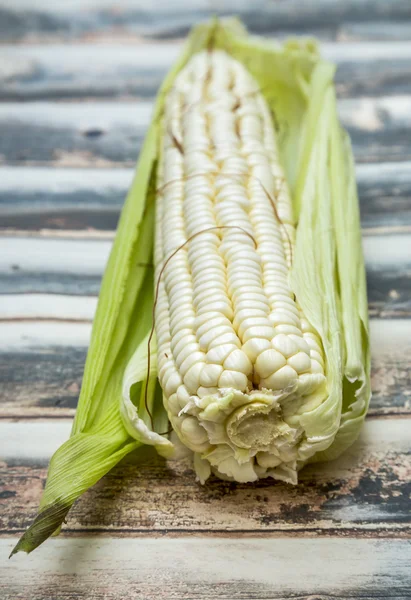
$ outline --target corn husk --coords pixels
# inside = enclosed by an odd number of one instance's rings
[[[243,63],[258,82],[272,112],[277,129],[281,158],[291,192],[298,228],[291,279],[294,291],[306,316],[321,336],[327,361],[328,397],[321,405],[300,417],[306,433],[302,462],[332,459],[342,453],[356,438],[366,413],[370,396],[370,362],[365,277],[360,234],[358,204],[350,143],[338,120],[333,82],[334,67],[319,57],[316,45],[312,40],[287,42],[281,47],[247,35],[239,22],[231,20],[222,22],[214,21],[195,28],[186,43],[179,60],[164,82],[156,101],[152,120],[139,160],[134,180],[123,209],[114,244],[102,283],[76,416],[70,439],[52,456],[46,485],[37,517],[13,550],[30,552],[51,535],[57,533],[74,501],[125,456],[143,444],[153,445],[164,456],[172,456],[175,446],[162,434],[167,428],[167,417],[161,403],[161,393],[156,378],[155,341],[150,348],[151,365],[147,399],[149,408],[154,415],[154,428],[145,407],[144,393],[147,376],[147,342],[152,323],[154,281],[152,265],[156,171],[164,98],[178,73],[194,53],[204,49],[221,48]],[[197,472],[205,467],[197,456]]]

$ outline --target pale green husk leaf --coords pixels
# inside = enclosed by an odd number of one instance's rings
[[[167,418],[162,407],[161,392],[156,381],[155,345],[151,347],[152,370],[150,374],[147,403],[154,416],[154,432],[144,402],[144,389],[147,376],[147,338],[152,325],[153,288],[152,261],[156,170],[164,95],[173,84],[174,78],[193,53],[208,47],[220,47],[244,64],[259,83],[277,125],[281,157],[292,195],[298,228],[291,281],[304,313],[320,334],[326,355],[328,396],[321,406],[297,416],[306,433],[300,468],[307,460],[328,460],[340,454],[357,436],[367,410],[370,396],[370,361],[365,280],[353,162],[349,141],[339,124],[333,85],[334,67],[319,58],[315,43],[290,41],[281,47],[247,35],[240,23],[231,20],[226,22],[213,21],[195,28],[185,46],[180,59],[164,83],[157,99],[152,122],[140,156],[133,184],[124,206],[115,241],[103,280],[85,370],[82,388],[71,438],[53,455],[38,516],[13,550],[29,552],[58,530],[73,502],[127,454],[142,444],[151,444],[167,457],[173,452],[173,444],[162,434],[167,428]],[[208,464],[199,456],[194,457],[201,482],[210,474],[210,462],[219,474],[228,478],[249,480],[250,474],[220,450],[208,456]],[[275,477],[292,480],[293,466],[290,473],[279,471]]]

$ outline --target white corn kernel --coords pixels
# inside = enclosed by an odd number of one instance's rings
[[[298,373],[303,373],[309,371],[311,367],[311,359],[306,353],[302,352],[298,352],[298,353],[288,358],[287,363],[289,365]]]
[[[177,395],[181,410],[188,403],[190,399],[190,395],[187,390],[187,389],[184,385],[180,385],[177,390]]]
[[[179,364],[176,360],[176,364],[183,377],[192,366],[197,363],[201,363],[204,364],[204,353],[200,352],[192,352]]]
[[[276,424],[286,407],[295,407],[294,416],[305,405],[319,400],[325,382],[324,371],[325,360],[320,338],[303,314],[289,283],[295,234],[291,202],[269,109],[255,82],[242,65],[220,50],[196,54],[180,72],[165,98],[162,126],[164,131],[157,172],[158,186],[162,191],[156,197],[155,281],[159,288],[155,319],[158,354],[158,375],[164,394],[164,402],[175,430],[194,452],[201,453],[224,444],[224,450],[236,452],[234,438],[249,435],[252,424],[259,423],[268,436],[261,449],[253,447],[249,459],[247,479],[263,473],[296,459],[296,449],[288,422],[276,430]],[[246,406],[255,417],[231,437],[227,424],[238,410],[240,422]],[[162,268],[169,256],[179,248],[172,259]],[[266,443],[275,449],[268,453]],[[240,460],[247,460],[245,451]]]
[[[200,385],[207,388],[217,386],[219,378],[223,371],[223,366],[216,364],[206,364],[203,368],[200,375],[199,380]]]
[[[275,329],[278,334],[284,334],[288,335],[293,334],[298,336],[302,336],[302,334],[301,330],[297,327],[292,325],[286,324],[276,325]]]
[[[288,336],[282,333],[276,335],[272,340],[272,344],[274,348],[280,352],[286,359],[298,352],[298,347],[296,343]]]
[[[225,360],[223,365],[225,370],[229,370],[238,371],[248,375],[252,372],[253,366],[246,353],[239,349],[236,349],[231,352]]]
[[[257,461],[260,466],[266,468],[273,468],[277,466],[282,463],[282,459],[279,457],[275,455],[268,452],[259,452],[256,456]]]
[[[208,363],[218,364],[222,365],[227,357],[228,357],[230,353],[237,349],[234,344],[224,344],[219,346],[218,346],[209,350],[206,355],[206,359]]]
[[[199,378],[204,365],[204,363],[196,363],[188,369],[187,373],[184,375],[183,380],[186,387],[190,395],[195,395],[197,390],[199,386]]]
[[[314,374],[318,373],[319,374],[323,374],[324,372],[324,370],[322,366],[319,362],[315,360],[311,360],[311,372]]]
[[[249,340],[243,344],[242,349],[247,355],[250,360],[253,364],[256,362],[257,358],[263,351],[271,348],[272,346],[270,341],[266,339],[256,337],[258,338],[253,338]]]
[[[200,386],[197,391],[197,396],[201,399],[208,396],[217,396],[219,391],[218,387],[206,387]]]
[[[168,397],[176,392],[179,386],[181,385],[182,381],[180,374],[176,371],[173,371],[168,378],[165,378],[164,392]]]
[[[308,355],[310,355],[310,347],[304,337],[301,337],[294,334],[290,334],[288,337],[293,340],[296,344],[299,350],[306,353]]]
[[[262,387],[266,387],[273,390],[283,390],[293,386],[297,381],[297,374],[295,370],[288,365],[286,365],[277,371],[267,378],[261,379],[260,386]]]
[[[261,378],[266,378],[282,367],[286,365],[286,360],[282,353],[272,348],[270,348],[262,352],[258,357],[256,361],[255,366],[256,371]]]
[[[311,350],[310,353],[310,358],[316,360],[324,369],[324,360],[322,354],[315,350]]]
[[[181,431],[184,437],[187,438],[189,442],[196,445],[200,445],[207,441],[208,438],[207,433],[204,428],[200,426],[196,418],[190,416],[186,416],[182,422],[181,427]]]
[[[268,340],[272,339],[274,332],[274,328],[269,326],[254,326],[246,330],[243,336],[243,341],[244,345],[248,340],[255,338],[264,338]]]
[[[221,375],[218,382],[218,388],[234,388],[238,390],[243,391],[247,388],[248,383],[248,379],[246,375],[237,371],[225,370]]]
[[[179,414],[180,410],[180,405],[177,394],[173,393],[168,396],[167,394],[166,396],[167,410],[171,413],[176,416]]]
[[[198,344],[195,342],[191,343],[188,343],[180,349],[178,353],[174,351],[173,353],[175,357],[175,362],[178,369],[181,369],[182,365],[186,359],[191,357],[194,355],[198,355],[200,360],[203,359],[204,361],[204,354],[198,351]]]
[[[209,345],[209,349],[225,344],[232,344],[239,348],[241,347],[241,344],[236,334],[231,332],[232,333],[226,333],[216,337]]]

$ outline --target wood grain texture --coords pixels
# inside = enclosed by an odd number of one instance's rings
[[[195,22],[215,14],[237,13],[252,31],[281,39],[287,35],[315,35],[322,38],[324,55],[338,64],[336,83],[341,117],[352,138],[356,160],[370,303],[373,398],[369,418],[356,445],[335,463],[307,467],[298,488],[266,480],[250,486],[212,480],[204,487],[196,483],[189,460],[166,463],[147,448],[127,458],[77,502],[59,539],[51,540],[30,557],[18,555],[12,561],[0,560],[0,597],[9,600],[97,600],[121,598],[187,600],[355,600],[406,600],[411,598],[410,444],[411,348],[411,5],[409,0],[316,0],[312,2],[296,0],[185,0],[148,2],[144,0],[67,0],[59,4],[45,0],[0,0],[0,219],[0,365],[0,553],[4,559],[37,510],[51,453],[68,437],[79,391],[100,281],[119,214],[150,117],[153,96],[181,46],[181,38]]]
[[[337,40],[341,42],[350,41],[371,41],[375,40],[382,41],[400,41],[398,40],[409,41],[411,38],[411,24],[408,18],[403,21],[399,20],[387,21],[378,21],[348,22],[343,24],[338,30],[336,36]]]
[[[49,39],[95,39],[102,36],[136,38],[143,36],[160,38],[181,36],[186,34],[191,26],[200,20],[215,16],[238,15],[253,32],[278,35],[285,31],[312,35],[313,33],[328,38],[338,37],[350,24],[368,22],[376,27],[383,22],[393,26],[404,21],[411,16],[411,10],[407,0],[347,0],[342,3],[326,0],[302,3],[297,0],[278,1],[256,0],[252,3],[232,0],[211,1],[203,0],[182,1],[149,3],[138,0],[123,0],[120,5],[112,0],[72,0],[59,4],[52,4],[46,0],[38,0],[34,3],[29,0],[2,0],[0,16],[0,40],[16,40],[38,38]],[[394,39],[401,36],[399,31]]]
[[[45,233],[41,235],[14,235],[0,236],[0,285],[3,294],[28,293],[51,293],[93,296],[98,294],[101,278],[111,247],[111,240],[107,239],[70,237],[70,232],[62,232],[66,237],[56,237],[53,232],[51,236]],[[372,316],[390,317],[411,316],[411,233],[391,233],[364,235],[363,242],[368,281],[369,305]]]
[[[0,322],[0,417],[35,418],[51,416],[60,418],[73,415],[79,394],[91,327],[90,323],[47,321]],[[369,413],[376,416],[411,414],[411,372],[409,368],[409,358],[411,351],[411,320],[371,319],[372,385],[373,394]]]
[[[24,169],[24,173],[19,167],[0,167],[0,229],[39,230],[43,229],[70,230],[115,230],[122,204],[132,181],[133,169],[53,169],[37,167]]]
[[[394,163],[362,164],[356,168],[358,190],[360,202],[361,222],[363,228],[406,227],[411,225],[411,163]]]
[[[0,103],[0,124],[3,134],[0,140],[0,164],[84,167],[134,166],[146,131],[149,124],[152,107],[151,102],[99,102],[80,103],[63,102]],[[411,95],[375,98],[343,99],[338,102],[341,119],[351,136],[355,158],[358,162],[411,161],[411,147],[409,143],[411,127]]]
[[[0,162],[16,164],[37,164],[44,165],[50,163],[61,166],[130,166],[134,166],[145,134],[150,121],[152,103],[114,103],[82,104],[42,102],[44,103],[12,104],[4,103],[0,105],[0,125],[4,133],[0,142]]]
[[[160,532],[165,534],[191,532],[256,532],[267,533],[298,532],[310,534],[354,535],[361,531],[383,536],[389,533],[399,536],[411,535],[411,522],[409,510],[409,495],[411,491],[411,442],[409,434],[409,419],[387,419],[368,420],[357,443],[335,462],[307,466],[301,473],[299,486],[295,487],[270,480],[263,480],[254,485],[225,482],[212,478],[204,487],[197,483],[189,460],[164,462],[154,451],[144,448],[126,459],[79,500],[71,510],[65,532],[108,531],[126,534]],[[3,495],[0,531],[10,533],[24,530],[34,516],[45,480],[48,461],[53,451],[68,437],[70,422],[50,419],[18,422],[0,421],[0,431],[3,441],[4,464],[2,468]]]
[[[21,168],[2,166],[0,170],[0,230],[17,230],[38,231],[43,229],[54,230],[88,231],[92,230],[109,231],[115,230],[122,204],[132,181],[134,169],[97,169],[30,167]],[[364,229],[380,229],[386,231],[390,228],[411,228],[411,162],[364,164],[358,165],[356,170],[361,212],[361,224]]]
[[[77,98],[102,98],[135,96],[145,98],[155,95],[162,81],[181,51],[183,45],[181,41],[170,43],[138,43],[130,46],[123,43],[98,45],[88,43],[69,45],[64,44],[42,45],[3,45],[0,63],[0,100],[7,101]],[[336,85],[338,96],[342,98],[364,95],[386,96],[392,94],[402,94],[411,92],[411,41],[398,41],[384,42],[370,41],[366,42],[321,43],[321,55],[337,64]]]
[[[3,600],[50,600],[58,597],[67,600],[110,600],[122,598],[132,598],[138,600],[158,600],[166,598],[172,600],[214,600],[218,598],[228,600],[326,600],[333,597],[342,600],[381,598],[389,600],[405,600],[409,598],[410,580],[407,567],[411,558],[410,545],[407,540],[333,539],[260,539],[244,538],[235,540],[186,538],[182,539],[117,539],[81,537],[73,539],[56,539],[28,558],[18,555],[2,567],[1,588]],[[6,556],[17,539],[0,540],[0,552]]]

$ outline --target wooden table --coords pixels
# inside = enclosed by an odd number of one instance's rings
[[[220,1],[66,0],[58,4],[45,0],[0,0],[0,244],[0,329],[1,559],[0,596],[8,600],[161,598],[188,599],[238,599],[411,598],[410,504],[411,444],[411,0],[290,0]],[[119,213],[149,118],[154,92],[179,50],[188,26],[207,15],[238,11],[252,31],[280,37],[290,33],[318,35],[323,41],[324,55],[338,63],[337,81],[340,115],[351,135],[356,158],[368,279],[373,359],[373,396],[370,413],[358,444],[334,464],[306,468],[299,488],[267,481],[251,486],[213,481],[204,487],[196,484],[188,463],[167,464],[147,449],[127,459],[76,503],[60,538],[48,542],[29,557],[20,554],[6,564],[5,557],[35,514],[52,452],[67,438],[77,399],[99,285]]]

